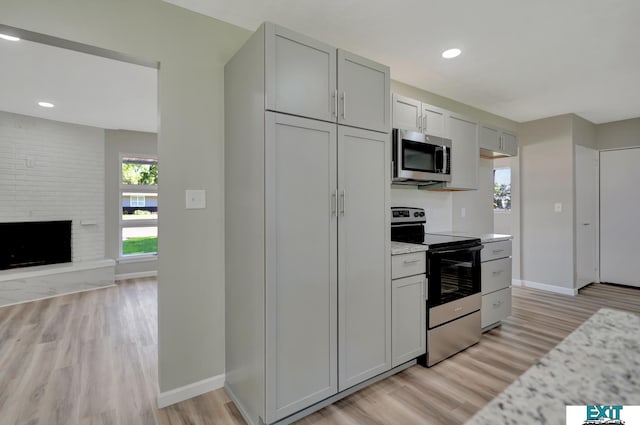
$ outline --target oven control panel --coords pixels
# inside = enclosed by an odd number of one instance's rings
[[[420,208],[410,207],[391,207],[392,214],[391,221],[392,224],[409,223],[426,223],[426,217],[424,209]]]

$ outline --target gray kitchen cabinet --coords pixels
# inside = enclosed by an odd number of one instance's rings
[[[388,67],[338,48],[338,62],[337,66],[338,78],[338,123],[346,125],[388,133],[391,125],[390,115],[390,71]]]
[[[336,89],[337,85],[336,68],[336,48],[274,24],[264,23],[265,37],[265,73],[266,109],[285,113],[298,115],[328,121],[336,121]]]
[[[396,255],[392,257],[392,274],[402,276],[392,281],[392,366],[394,367],[418,357],[426,352],[426,288],[427,280],[423,268],[422,273],[406,277],[402,271],[410,273],[416,272],[415,265],[420,261],[412,256],[422,256],[422,266],[426,256],[424,252],[419,253]],[[406,262],[411,266],[406,269],[402,266]]]
[[[447,123],[448,111],[434,106],[423,103],[422,106],[422,128],[424,133],[441,137],[447,137]]]
[[[264,27],[265,35],[265,73],[266,109],[274,111],[303,116],[387,133],[390,128],[390,72],[388,67],[370,60],[326,44],[274,24],[266,23]]]
[[[479,155],[478,134],[478,123],[461,115],[450,113],[447,116],[447,128],[448,132],[447,137],[452,140],[451,159],[451,181],[441,185],[425,186],[426,190],[440,190],[444,189],[453,190],[473,190],[477,189],[478,183],[478,159]]]
[[[337,187],[336,125],[303,118],[269,112],[266,116],[265,165],[266,282],[265,282],[267,418],[280,419],[337,393],[337,217],[331,210],[331,199]]]
[[[518,148],[517,140],[517,136],[504,130],[482,124],[480,127],[480,138],[479,142],[480,150],[480,155],[487,158],[492,158],[510,156],[516,156]]]
[[[318,76],[273,76],[288,66],[295,66],[296,58],[332,67],[330,55],[312,40],[268,23],[257,30],[225,66],[225,352],[226,361],[225,390],[249,424],[272,424],[301,415],[340,397],[340,391],[391,372],[391,293],[390,226],[390,140],[387,133],[356,128],[338,124],[338,114],[344,111],[337,98],[337,79],[326,100],[296,98],[299,89],[309,95]],[[363,88],[346,89],[346,119],[351,118],[351,102]],[[355,78],[358,58],[349,54],[346,75]],[[379,76],[369,78],[369,84],[384,84]],[[371,92],[381,95],[385,89],[371,86]],[[353,114],[353,119],[364,121],[363,115]],[[308,65],[297,64],[302,73]],[[387,116],[391,104],[387,93]],[[326,82],[323,92],[333,83]]]
[[[512,242],[509,238],[508,240],[485,241],[483,250],[481,252],[481,283],[482,289],[481,326],[484,332],[488,330],[500,325],[501,320],[511,315],[511,308],[512,254]]]
[[[393,93],[392,99],[393,128],[405,129],[442,137],[446,137],[446,119],[448,111],[419,101],[411,98]]]
[[[388,206],[390,149],[388,135],[354,128],[339,126],[338,131],[338,230],[339,271],[338,278],[338,313],[339,392],[391,368],[391,275],[389,254],[390,248],[390,210]]]

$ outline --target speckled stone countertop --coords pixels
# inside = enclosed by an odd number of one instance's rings
[[[404,254],[416,252],[423,252],[428,250],[428,246],[424,245],[401,242],[391,241],[391,254],[394,255]]]
[[[555,347],[504,391],[469,420],[465,425],[516,425],[536,424],[566,425],[566,405],[640,405],[640,316],[632,313],[602,308]]]
[[[440,232],[429,232],[429,233],[445,235],[475,237],[480,238],[482,243],[494,242],[508,240],[512,239],[513,237],[512,235],[502,234],[493,234],[495,233],[487,234],[475,234],[470,232],[458,231],[442,231]]]

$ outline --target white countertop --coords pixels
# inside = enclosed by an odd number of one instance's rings
[[[480,238],[482,243],[496,242],[499,241],[510,240],[513,238],[512,235],[491,233],[485,234],[475,234],[470,232],[458,231],[442,231],[440,232],[427,232],[429,233],[445,235],[475,237]]]
[[[391,254],[396,255],[412,253],[417,252],[424,252],[428,250],[428,246],[419,244],[415,244],[402,242],[391,241]]]

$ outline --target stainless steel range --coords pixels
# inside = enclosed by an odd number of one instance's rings
[[[427,352],[418,362],[424,366],[431,366],[479,341],[481,333],[481,283],[480,252],[483,247],[480,240],[476,238],[435,234],[425,234],[424,226],[426,222],[425,213],[422,208],[392,207],[391,240],[396,241],[428,245],[427,255],[427,269],[428,287],[426,304],[427,308]]]

